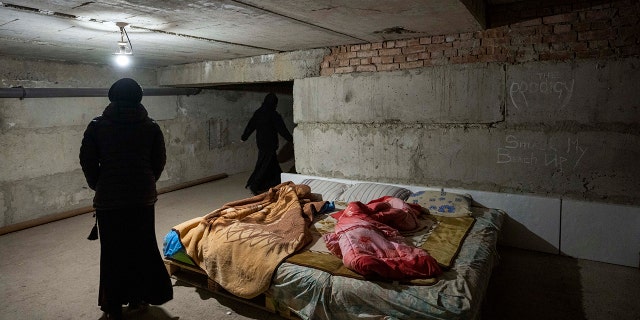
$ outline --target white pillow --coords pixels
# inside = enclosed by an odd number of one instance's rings
[[[357,201],[359,201],[366,204],[373,200],[386,196],[390,196],[405,200],[406,200],[411,193],[411,191],[405,188],[391,185],[374,183],[358,183],[349,187],[337,200],[346,203]]]
[[[406,201],[408,203],[413,204],[417,204],[429,210],[429,214],[444,216],[455,217],[468,216],[471,212],[472,199],[470,195],[466,194],[460,194],[445,192],[444,190],[438,191],[424,190],[426,191],[420,191],[410,195]]]
[[[333,181],[318,179],[305,179],[300,183],[307,185],[311,188],[311,192],[314,193],[321,194],[324,201],[334,201],[348,188],[348,184]]]

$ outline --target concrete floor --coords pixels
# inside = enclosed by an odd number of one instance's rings
[[[500,247],[501,262],[493,274],[482,315],[482,319],[580,319],[597,320],[620,319],[640,320],[640,274],[639,269],[510,248]],[[0,319],[102,319],[103,315],[97,305],[99,270],[99,242],[85,240],[94,222],[91,213],[0,236]],[[156,207],[156,225],[158,244],[162,247],[162,239],[171,227],[190,218],[204,215],[227,202],[250,196],[249,192],[243,188],[248,172],[205,184],[161,195]],[[144,314],[125,314],[128,319],[180,319],[184,320],[219,319],[282,319],[263,310],[212,294],[174,279],[174,299],[162,306],[153,306]]]

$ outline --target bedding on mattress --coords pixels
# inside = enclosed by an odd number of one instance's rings
[[[437,277],[398,281],[381,280],[377,281],[366,280],[363,276],[345,267],[342,260],[329,252],[323,236],[333,232],[337,220],[330,214],[316,214],[310,229],[311,241],[306,247],[287,258],[277,266],[266,293],[277,310],[286,310],[303,319],[372,319],[376,318],[397,319],[431,318],[444,319],[476,319],[497,256],[496,245],[504,214],[502,210],[472,207],[469,214],[458,216],[420,215],[419,228],[402,234],[410,243],[428,252],[445,271]],[[165,238],[164,253],[167,258],[194,265],[182,244],[177,232],[173,230]]]
[[[427,285],[379,281],[368,281],[346,276],[334,276],[329,272],[315,268],[306,267],[286,261],[280,265],[272,281],[269,293],[273,299],[304,319],[409,319],[424,318],[447,319],[476,319],[488,284],[492,269],[497,259],[496,245],[498,232],[502,225],[504,214],[500,209],[472,208],[472,214],[475,218],[475,222],[464,239],[451,268]]]

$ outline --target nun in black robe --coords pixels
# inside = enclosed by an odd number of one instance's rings
[[[280,175],[282,171],[278,161],[277,152],[279,145],[278,134],[291,143],[293,142],[293,137],[286,127],[282,117],[276,110],[278,102],[277,96],[273,93],[269,93],[265,97],[261,107],[256,110],[247,125],[241,137],[241,141],[246,141],[253,132],[256,131],[256,142],[258,149],[258,158],[254,169],[246,184],[245,188],[249,188],[254,195],[264,192],[280,183]]]
[[[143,90],[134,79],[124,78],[114,83],[108,92],[110,104],[106,107],[102,115],[92,120],[85,131],[80,150],[80,163],[89,187],[95,191],[93,204],[96,210],[97,224],[100,242],[100,282],[98,304],[110,319],[122,319],[122,306],[128,304],[131,309],[148,304],[160,305],[173,298],[172,284],[161,257],[157,243],[155,231],[155,203],[157,199],[156,181],[160,178],[166,162],[166,153],[162,131],[157,123],[151,119],[141,102]],[[92,232],[91,240],[97,236]]]

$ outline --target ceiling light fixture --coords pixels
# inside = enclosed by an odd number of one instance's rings
[[[130,57],[133,53],[131,42],[125,29],[128,23],[122,22],[117,22],[116,24],[120,29],[120,41],[118,41],[118,48],[114,55],[116,55],[116,63],[120,66],[127,66],[130,62]],[[124,40],[126,35],[126,41]]]

